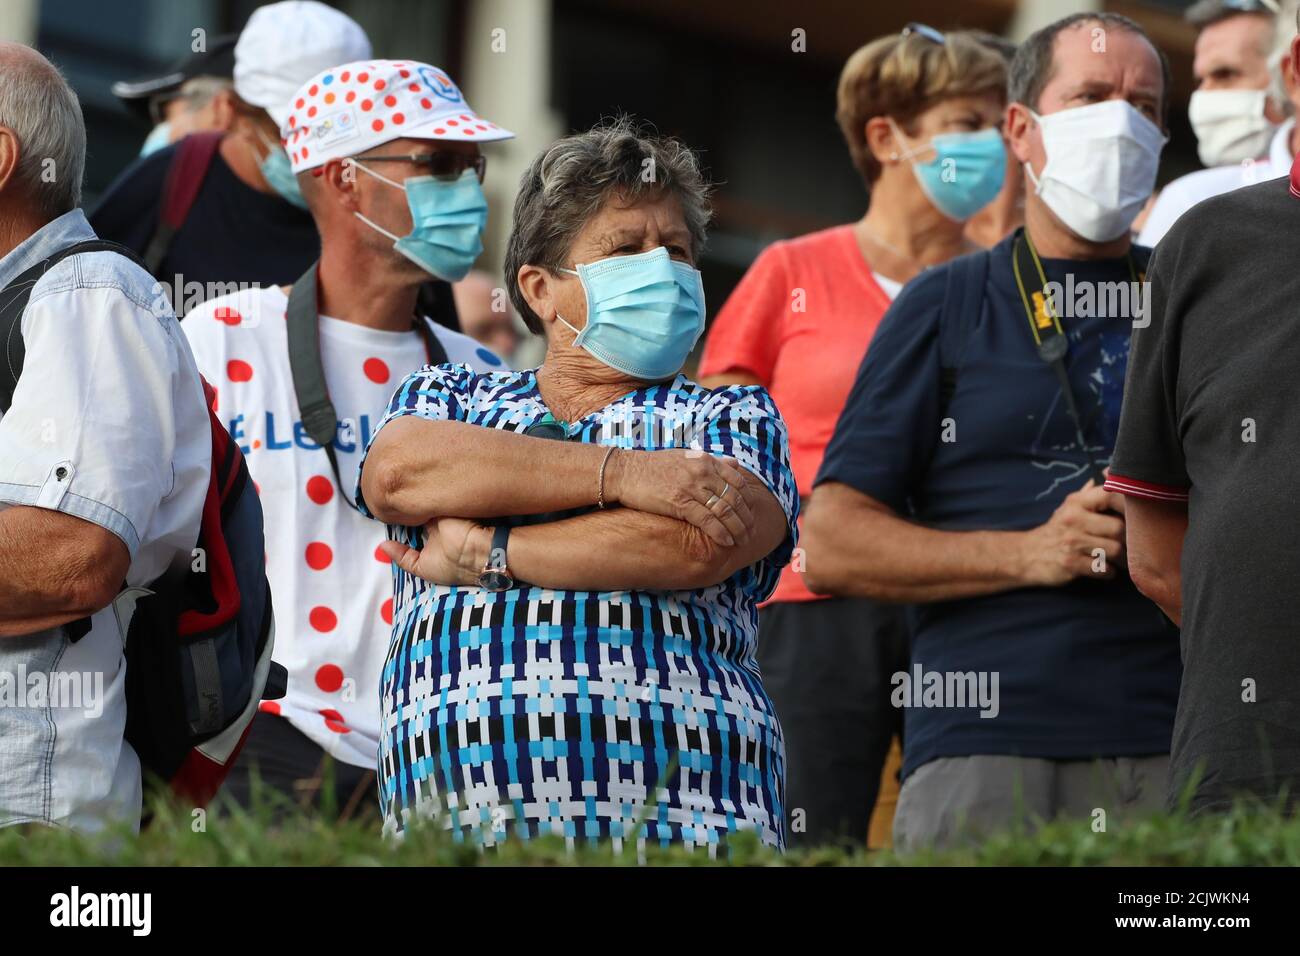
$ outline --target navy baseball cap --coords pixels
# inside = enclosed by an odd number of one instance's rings
[[[122,101],[130,111],[147,120],[151,120],[150,104],[155,98],[177,93],[185,82],[200,76],[207,76],[232,79],[234,69],[234,50],[238,34],[228,34],[210,38],[205,51],[192,53],[174,63],[164,71],[130,80],[114,82],[111,92]]]

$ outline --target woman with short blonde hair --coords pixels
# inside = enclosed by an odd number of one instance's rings
[[[859,221],[776,243],[762,252],[714,321],[698,372],[706,385],[761,384],[767,388],[789,424],[791,465],[806,503],[826,445],[876,327],[902,285],[924,269],[978,248],[963,236],[964,222],[996,196],[1005,176],[1005,156],[999,126],[1005,101],[1006,71],[1004,57],[971,34],[940,32],[915,23],[899,34],[878,38],[851,55],[839,81],[836,114],[854,164],[871,194],[868,211]],[[804,809],[804,831],[791,830],[791,840],[817,844],[841,837],[860,847],[865,841],[885,756],[902,720],[889,701],[891,675],[908,667],[907,643],[899,611],[859,599],[817,599],[804,584],[797,556],[760,614],[759,658],[765,681],[787,732],[787,805]]]

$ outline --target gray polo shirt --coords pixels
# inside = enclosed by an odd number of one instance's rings
[[[1300,322],[1300,199],[1286,177],[1208,199],[1185,213],[1157,248],[1150,267],[1151,325],[1134,331],[1119,432],[1107,487],[1127,495],[1187,505],[1189,522],[1182,559],[1184,669],[1172,747],[1171,802],[1189,787],[1198,768],[1202,775],[1191,804],[1194,809],[1226,807],[1237,793],[1273,800],[1285,785],[1294,804],[1300,789]]]

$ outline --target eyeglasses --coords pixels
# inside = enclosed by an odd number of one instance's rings
[[[946,36],[940,31],[927,25],[917,22],[911,22],[904,27],[900,35],[904,37],[911,35],[917,35],[942,46],[946,44]]]
[[[473,169],[480,183],[484,181],[486,165],[486,157],[481,154],[471,155],[448,151],[435,151],[430,153],[386,156],[362,156],[357,158],[367,163],[376,162],[409,162],[426,168],[435,179],[449,181],[458,179],[466,169]]]
[[[1280,5],[1274,0],[1221,0],[1222,6],[1230,10],[1246,13],[1270,13],[1275,15],[1280,14]]]

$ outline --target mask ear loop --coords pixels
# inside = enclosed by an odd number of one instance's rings
[[[1034,188],[1035,195],[1041,195],[1043,186],[1042,181],[1034,172],[1030,163],[1026,161],[1023,166]]]
[[[1035,195],[1042,195],[1043,183],[1040,177],[1034,173],[1030,162],[1027,160],[1022,164],[1024,169],[1027,173],[1034,188]],[[1040,130],[1040,136],[1043,126],[1042,121],[1042,117],[1033,110],[1026,107],[1026,110]],[[1044,143],[1044,151],[1046,154],[1046,147]]]
[[[394,181],[370,169],[355,158],[349,157],[346,161],[356,168],[360,169],[375,178],[395,188],[405,191],[404,184]]]
[[[254,126],[253,131],[256,138],[266,148],[267,152],[262,157],[257,157],[254,151],[254,157],[259,166],[267,162],[276,149],[281,148],[277,142],[270,139],[266,136],[260,128]]]
[[[354,158],[349,158],[345,161],[354,167],[363,171],[385,183],[406,192],[404,185],[393,181],[371,170]],[[353,212],[355,216],[373,229],[396,243],[402,238],[385,229],[363,215],[359,212]]]
[[[556,271],[568,273],[578,277],[587,298],[588,310],[588,327],[591,319],[591,304],[585,281],[583,281],[581,273],[576,270],[563,267],[559,267]],[[556,318],[564,324],[568,329],[574,333],[575,337],[574,346],[578,346],[577,340],[583,333],[586,329],[580,330],[571,325],[556,309]]]
[[[378,232],[396,243],[402,238],[385,229],[358,212],[354,212],[354,215],[360,220]]]
[[[255,127],[254,132],[259,140],[268,150],[268,154],[278,148],[280,148],[278,144],[269,139],[260,128]]]
[[[915,163],[914,157],[934,149],[933,143],[929,143],[919,147],[906,146],[901,154],[897,151],[891,152],[891,158],[896,160],[903,159]],[[909,138],[905,136],[892,118],[887,116],[886,119],[893,130],[895,135],[900,140],[905,141]]]
[[[575,336],[575,345],[576,343],[576,337],[581,335],[581,331],[573,326],[556,310],[556,318],[564,324]]]

